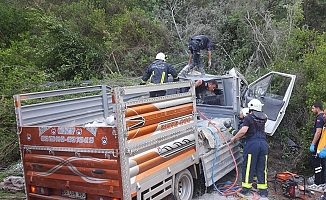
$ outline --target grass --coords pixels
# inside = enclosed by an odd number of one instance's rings
[[[26,198],[25,193],[21,192],[10,192],[2,190],[0,190],[0,199],[10,199],[21,200],[25,200]]]

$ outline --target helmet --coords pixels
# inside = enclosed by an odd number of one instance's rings
[[[243,116],[246,116],[249,112],[249,108],[243,108],[242,111]]]
[[[160,60],[165,61],[165,54],[161,52],[157,54],[155,58],[155,59],[159,59]]]
[[[252,99],[248,104],[249,110],[263,111],[262,110],[262,108],[263,104],[257,99]]]

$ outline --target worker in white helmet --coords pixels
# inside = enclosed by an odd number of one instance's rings
[[[171,74],[173,77],[173,81],[179,81],[178,73],[176,71],[172,65],[166,62],[166,57],[164,53],[161,52],[156,55],[154,62],[151,63],[147,68],[142,77],[140,85],[143,85],[147,83],[148,80],[148,84],[160,84],[168,82],[168,74]],[[165,90],[158,90],[160,91],[156,91],[150,92],[150,97],[152,97],[165,96],[166,92]]]
[[[242,189],[241,193],[244,195],[249,195],[252,187],[253,177],[255,174],[257,177],[257,188],[261,197],[268,197],[267,172],[268,145],[266,140],[265,125],[267,119],[267,115],[262,112],[262,108],[263,104],[257,99],[253,99],[248,103],[249,113],[245,116],[242,127],[235,136],[234,136],[229,140],[232,144],[236,139],[241,137],[246,136],[246,141],[243,152],[242,177]]]

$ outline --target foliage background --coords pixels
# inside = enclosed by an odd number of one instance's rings
[[[207,34],[213,41],[212,63],[213,67],[208,71],[213,74],[222,74],[234,67],[244,74],[249,82],[272,70],[298,75],[287,112],[277,132],[268,140],[272,151],[278,149],[280,154],[270,155],[281,166],[281,170],[294,170],[304,173],[310,172],[308,147],[311,141],[311,133],[314,117],[311,113],[311,103],[318,100],[325,104],[326,90],[322,82],[326,79],[325,56],[326,52],[325,31],[326,27],[325,14],[326,2],[319,0],[230,0],[226,1],[222,0],[110,0],[51,0],[45,1],[1,0],[0,5],[0,73],[1,86],[0,117],[0,166],[4,167],[20,159],[18,148],[13,102],[12,96],[15,94],[67,87],[80,84],[81,80],[91,80],[95,83],[100,80],[113,85],[117,81],[124,84],[134,84],[145,69],[153,60],[156,53],[161,51],[167,54],[169,61],[179,70],[184,66],[188,58],[187,43],[190,37],[197,34]],[[295,151],[288,148],[286,138],[290,138],[301,147]],[[49,87],[48,83],[59,82],[65,84],[53,84]]]

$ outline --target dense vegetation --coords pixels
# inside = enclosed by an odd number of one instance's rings
[[[326,90],[322,82],[326,79],[326,70],[324,66],[326,55],[326,31],[325,13],[326,3],[321,0],[244,0],[240,1],[232,0],[225,1],[205,0],[83,0],[68,0],[64,1],[54,0],[43,1],[1,0],[0,5],[0,72],[1,87],[0,116],[0,166],[6,166],[10,163],[19,159],[19,155],[12,95],[18,93],[45,90],[41,87],[44,83],[64,81],[65,84],[56,85],[46,88],[67,87],[72,83],[76,85],[82,80],[100,80],[105,81],[123,77],[139,77],[146,67],[153,59],[156,53],[161,51],[167,54],[170,62],[178,69],[183,67],[188,57],[187,42],[190,37],[197,34],[207,34],[212,40],[214,45],[213,49],[211,73],[222,74],[235,66],[250,81],[269,71],[273,70],[297,75],[297,79],[287,113],[281,125],[271,141],[271,147],[275,141],[286,146],[286,137],[290,138],[302,147],[298,152],[294,153],[286,148],[279,157],[287,160],[287,170],[295,168],[305,172],[308,161],[308,148],[310,141],[313,118],[310,111],[311,103],[315,101],[326,102]]]

